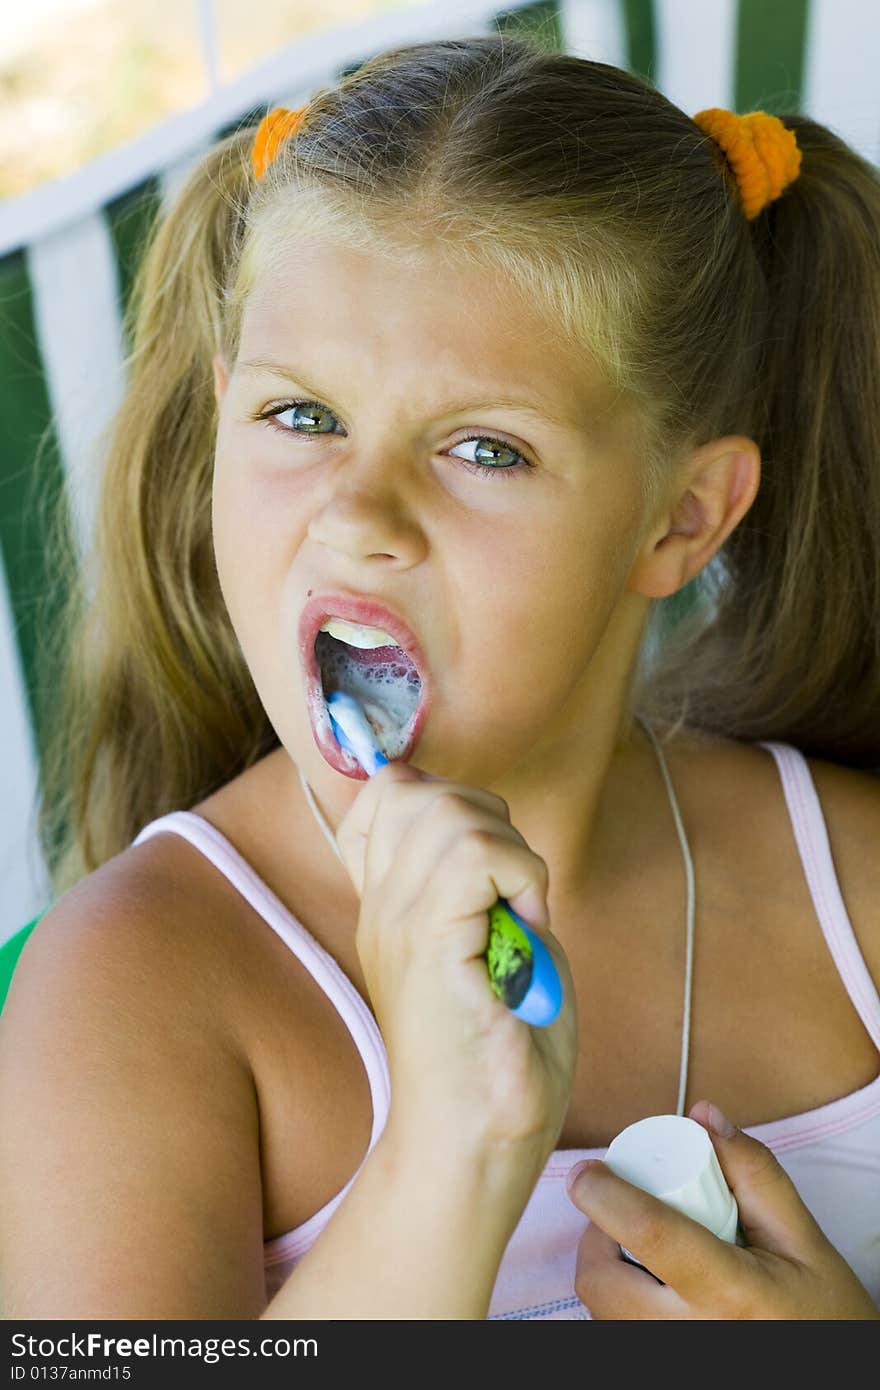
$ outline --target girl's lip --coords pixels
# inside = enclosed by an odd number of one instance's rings
[[[327,618],[336,617],[376,627],[388,633],[413,661],[420,677],[421,687],[417,708],[406,729],[407,736],[404,749],[396,760],[404,761],[409,758],[422,732],[431,701],[429,666],[420,642],[402,617],[374,600],[350,594],[332,593],[311,596],[303,607],[298,626],[298,640],[302,665],[306,678],[306,700],[314,739],[323,757],[334,769],[352,778],[366,780],[368,775],[356,760],[340,746],[333,733],[324,697],[320,671],[314,649],[317,633]]]

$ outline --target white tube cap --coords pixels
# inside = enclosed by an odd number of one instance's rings
[[[732,1242],[736,1239],[738,1213],[736,1201],[726,1182],[710,1138],[704,1127],[688,1117],[676,1115],[656,1115],[637,1121],[620,1132],[609,1145],[603,1161],[619,1176],[700,1223],[721,1239]]]

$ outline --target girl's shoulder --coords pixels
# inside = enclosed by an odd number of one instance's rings
[[[267,928],[267,919],[242,890],[241,880],[178,832],[161,832],[127,849],[120,857],[115,888],[108,884],[104,891],[152,903],[150,930],[172,938],[176,947],[165,977],[171,999],[184,989],[200,993],[215,1016],[223,1018],[230,1037],[236,1039],[245,1055],[253,1060],[261,1030],[268,1028],[271,985],[283,978],[286,1008],[277,1000],[289,1036],[295,1040],[298,1022],[306,1020],[315,991],[313,978],[277,934]],[[222,836],[234,852],[239,853],[260,884],[277,895],[283,909],[293,912],[286,889],[258,862],[248,846],[243,824],[221,799],[195,810],[197,815]]]
[[[207,896],[204,869],[195,855],[187,854],[179,837],[162,834],[122,850],[69,888],[39,919],[30,937],[47,959],[61,951],[77,961],[81,970],[99,982],[124,972],[139,981],[155,1015],[185,1012],[196,1025],[226,1031],[231,1049],[241,1055],[241,1039],[225,1009],[217,1008],[228,992],[228,951],[234,925],[229,914],[217,909],[223,905],[214,885]]]

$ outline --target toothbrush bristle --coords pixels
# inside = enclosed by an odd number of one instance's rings
[[[387,761],[382,753],[373,730],[359,702],[347,692],[339,690],[332,693],[327,700],[328,713],[336,736],[341,745],[356,758],[365,771],[371,772]]]

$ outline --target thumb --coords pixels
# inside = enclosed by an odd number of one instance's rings
[[[734,1125],[715,1104],[702,1099],[691,1108],[689,1116],[707,1129],[723,1173],[736,1199],[741,1223],[748,1244],[782,1256],[800,1258],[819,1239],[825,1238],[790,1178],[769,1148]]]

